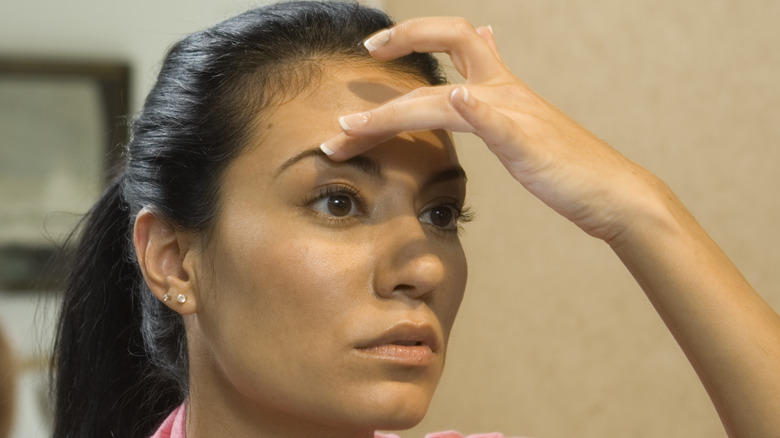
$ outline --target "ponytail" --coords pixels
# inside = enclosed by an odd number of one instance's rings
[[[181,403],[182,398],[176,386],[166,379],[153,379],[158,373],[150,372],[141,333],[140,275],[130,249],[132,231],[127,206],[122,197],[122,176],[114,181],[82,221],[81,235],[66,288],[58,324],[53,360],[54,378],[54,438],[97,437],[144,437],[150,435],[168,412]]]

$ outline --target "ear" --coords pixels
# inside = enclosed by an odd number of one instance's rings
[[[193,236],[178,231],[157,217],[150,211],[144,208],[140,211],[135,220],[133,241],[139,265],[144,278],[150,289],[158,299],[171,309],[183,315],[194,314],[197,310],[197,302],[196,273],[192,262],[196,255],[191,246]]]

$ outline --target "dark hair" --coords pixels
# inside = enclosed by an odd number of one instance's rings
[[[148,437],[171,410],[184,401],[188,388],[188,354],[182,319],[155,298],[143,281],[132,248],[132,223],[142,207],[179,229],[207,232],[217,214],[219,180],[227,164],[241,152],[253,122],[263,109],[303,90],[317,75],[323,60],[335,59],[347,62],[374,62],[359,43],[370,34],[393,24],[384,13],[352,3],[290,2],[254,9],[187,37],[171,48],[142,110],[133,123],[124,168],[82,222],[79,241],[64,296],[54,354],[55,437]],[[383,65],[395,72],[418,78],[433,85],[445,83],[437,62],[429,54],[413,54]]]

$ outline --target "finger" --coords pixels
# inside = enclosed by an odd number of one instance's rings
[[[472,127],[472,131],[481,138],[515,177],[520,180],[516,166],[527,159],[527,155],[523,147],[524,143],[523,132],[511,118],[493,109],[488,105],[482,102],[470,93],[467,87],[462,86],[454,89],[450,95],[451,105],[464,121]]]
[[[442,86],[437,94],[426,94],[412,98],[404,96],[381,106],[373,110],[344,116],[339,119],[343,132],[323,143],[320,148],[333,159],[339,161],[350,158],[404,132],[426,131],[440,129],[463,132],[471,132],[472,128],[453,108],[450,102],[448,88]]]
[[[444,52],[449,54],[457,71],[469,81],[483,81],[507,70],[489,45],[465,19],[449,17],[430,17],[409,20],[379,32],[367,39],[364,44],[375,58],[385,60],[395,59],[413,52]]]
[[[381,137],[360,137],[348,136],[346,133],[342,132],[324,142],[320,145],[320,149],[333,161],[344,161],[360,154],[394,137],[394,135],[388,135]]]
[[[498,59],[503,61],[498,50],[497,45],[494,38],[494,34],[492,26],[488,25],[489,26],[481,26],[476,29],[477,32],[488,45]]]
[[[347,115],[340,118],[339,122],[345,133],[349,136],[377,137],[404,132],[438,129],[445,129],[453,131],[470,131],[471,127],[454,110],[450,102],[448,89],[444,88],[441,93],[413,98],[401,98],[387,103],[370,111]]]

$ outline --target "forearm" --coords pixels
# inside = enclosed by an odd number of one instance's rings
[[[643,220],[637,220],[610,244],[644,290],[693,365],[713,401],[730,436],[735,437],[776,437],[780,430],[780,317],[752,288],[728,258],[673,195],[664,187],[659,189],[658,202],[651,203]]]

